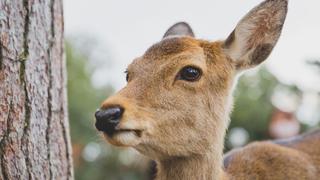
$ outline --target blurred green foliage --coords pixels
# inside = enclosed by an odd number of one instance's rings
[[[97,106],[101,101],[104,98],[113,91],[111,88],[104,90],[100,89],[96,89],[92,86],[91,81],[91,77],[93,69],[88,69],[87,66],[88,60],[85,55],[73,48],[70,43],[67,42],[66,46],[66,50],[68,78],[68,92],[70,123],[71,130],[72,134],[72,143],[78,143],[87,142],[91,141],[94,136],[95,138],[96,133],[93,128],[94,121],[94,117],[93,115]]]
[[[279,83],[275,77],[263,67],[259,72],[251,76],[245,75],[241,78],[235,91],[235,100],[234,109],[231,117],[231,121],[230,128],[237,127],[241,127],[247,130],[249,134],[250,140],[257,140],[266,139],[268,136],[267,128],[270,120],[273,109],[274,108],[271,102],[271,98],[274,89]]]

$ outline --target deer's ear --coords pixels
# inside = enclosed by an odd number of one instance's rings
[[[235,61],[238,69],[245,69],[256,66],[264,61],[269,55],[276,44],[280,36],[287,12],[287,8],[288,0],[267,0],[262,3],[253,9],[239,22],[234,30],[230,35],[224,42],[224,49],[227,54]]]
[[[164,38],[171,36],[187,36],[194,37],[194,35],[193,31],[189,25],[185,22],[179,22],[175,24],[169,28],[166,32],[163,37]]]

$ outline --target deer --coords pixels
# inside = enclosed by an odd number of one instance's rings
[[[128,67],[126,73],[127,86],[105,100],[95,114],[96,121],[95,125],[97,129],[109,143],[115,146],[133,148],[156,162],[156,180],[256,180],[260,179],[277,180],[291,179],[296,180],[315,180],[320,178],[320,131],[316,130],[293,138],[273,141],[269,140],[252,143],[223,155],[225,134],[229,124],[233,103],[233,97],[232,93],[238,77],[246,70],[256,67],[267,59],[279,39],[286,17],[288,6],[288,0],[265,0],[250,11],[243,17],[226,40],[211,41],[196,39],[190,26],[184,22],[177,23],[168,29],[161,40],[147,49],[143,55],[135,59]]]

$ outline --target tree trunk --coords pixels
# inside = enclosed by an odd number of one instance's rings
[[[63,22],[63,15],[62,0],[0,0],[0,179],[6,180],[43,179],[71,179],[73,178],[67,107],[66,96],[66,67],[64,55]]]

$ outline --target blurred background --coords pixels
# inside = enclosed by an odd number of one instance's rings
[[[100,1],[96,0],[87,1],[83,0],[64,0],[66,41],[66,53],[68,69],[68,87],[70,122],[76,180],[122,180],[149,179],[150,161],[131,149],[115,148],[104,142],[94,128],[94,113],[102,101],[125,85],[125,76],[124,71],[133,58],[141,55],[151,45],[160,40],[166,29],[177,21],[188,21],[199,38],[214,40],[226,38],[241,18],[253,7],[262,0],[233,1],[229,0],[201,0],[197,1],[169,0],[158,1],[142,0],[131,1],[117,0]],[[265,63],[257,69],[249,71],[241,77],[235,92],[235,105],[225,143],[227,151],[233,148],[243,146],[251,141],[269,139],[286,138],[319,126],[320,118],[320,51],[319,47],[320,37],[320,13],[319,9],[320,1],[316,0],[307,1],[290,1],[288,17],[281,37],[274,51]]]

